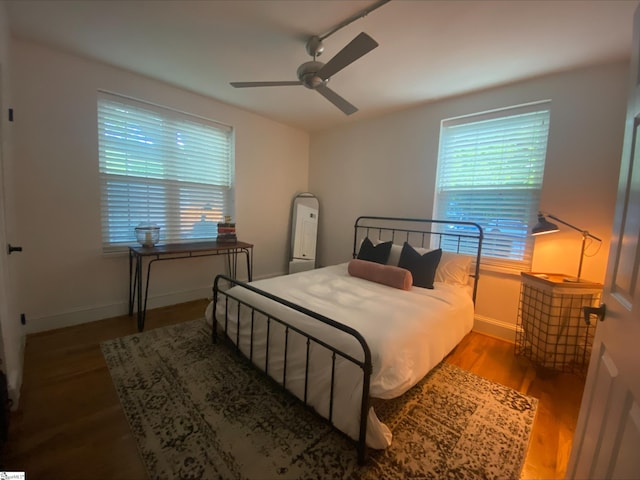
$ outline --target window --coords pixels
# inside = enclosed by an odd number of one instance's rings
[[[215,238],[217,234],[217,222],[223,220],[225,215],[233,215],[233,145],[231,128],[205,119],[99,91],[98,99],[99,166],[101,189],[102,241],[104,251],[112,251],[135,242],[135,227],[142,223],[150,223],[160,226],[160,241],[175,242]]]
[[[474,222],[483,226],[485,236],[482,251],[484,264],[501,268],[522,270],[530,268],[533,248],[533,241],[529,233],[531,222],[535,222],[542,183],[549,128],[550,108],[549,101],[502,110],[445,120],[442,122],[434,207],[434,218]]]

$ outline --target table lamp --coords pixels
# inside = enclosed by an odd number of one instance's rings
[[[586,239],[589,238],[602,242],[602,240],[594,235],[585,230],[579,228],[549,213],[539,212],[538,215],[538,223],[532,228],[531,233],[535,236],[543,234],[558,232],[559,230],[557,225],[547,220],[545,217],[548,217],[566,226],[578,231],[582,234],[581,250],[578,271],[577,277],[575,281],[579,282],[580,280],[584,255],[585,253]],[[572,281],[572,279],[565,279],[568,281]]]

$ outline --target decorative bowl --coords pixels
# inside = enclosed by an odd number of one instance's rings
[[[156,225],[150,224],[140,224],[135,230],[136,239],[142,246],[147,247],[152,247],[159,242],[160,231],[160,227]]]

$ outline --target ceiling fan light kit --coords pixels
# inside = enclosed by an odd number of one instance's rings
[[[357,108],[327,86],[327,84],[331,77],[377,47],[378,43],[363,31],[325,64],[316,60],[324,51],[323,39],[334,33],[339,29],[366,15],[390,0],[381,0],[371,7],[362,11],[339,25],[321,37],[313,36],[308,39],[305,45],[307,53],[314,59],[300,65],[297,70],[298,81],[269,81],[247,82],[231,82],[232,87],[239,88],[277,86],[298,86],[302,85],[309,89],[318,91],[325,98],[347,115],[357,112]]]

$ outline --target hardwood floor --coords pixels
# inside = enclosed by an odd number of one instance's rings
[[[28,480],[47,479],[145,479],[146,474],[100,349],[100,341],[136,333],[135,319],[125,316],[28,336],[26,345],[24,379],[19,410],[12,413],[8,443],[5,448],[3,470],[26,471]],[[563,478],[570,451],[584,384],[583,379],[572,375],[546,372],[535,368],[525,359],[515,357],[511,343],[471,332],[445,361],[540,399],[529,450],[522,478]],[[146,330],[201,317],[208,302],[203,300],[147,311]]]

